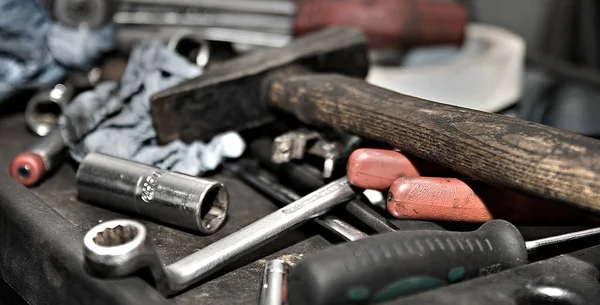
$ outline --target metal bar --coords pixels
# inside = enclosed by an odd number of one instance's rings
[[[311,174],[310,166],[306,164],[289,163],[279,164],[275,164],[271,162],[271,153],[273,145],[271,139],[260,139],[255,141],[249,146],[252,153],[259,161],[264,166],[270,170],[289,179],[296,186],[302,188],[307,188],[317,186],[321,184],[320,179],[316,174]],[[345,205],[344,210],[350,215],[366,224],[370,228],[379,233],[393,232],[399,229],[393,224],[377,212],[371,206],[364,202],[361,195]],[[297,174],[302,172],[302,175]]]
[[[121,11],[114,14],[113,21],[119,25],[166,26],[205,27],[212,27],[235,28],[250,30],[266,30],[274,33],[291,34],[293,21],[288,17],[252,14],[232,13],[188,13],[136,11],[134,12]]]
[[[539,248],[546,246],[568,241],[574,240],[582,238],[589,237],[600,234],[600,228],[593,228],[591,229],[559,235],[525,242],[525,245],[528,252],[535,252]]]
[[[279,235],[315,217],[322,215],[334,207],[350,199],[356,195],[355,189],[351,185],[345,176],[333,182],[281,209],[210,245],[170,265],[165,268],[168,281],[168,293],[175,293],[203,279],[247,253],[263,245]]]
[[[270,261],[266,264],[263,279],[263,283],[260,296],[259,305],[279,305],[283,304],[283,288],[286,275],[289,269],[288,264],[278,258],[274,260]]]
[[[238,12],[248,12],[268,14],[275,14],[293,16],[296,14],[296,4],[292,1],[279,1],[257,0],[170,0],[168,5],[191,7],[207,9],[226,10],[230,10]],[[122,0],[122,4],[138,4],[161,5],[165,4],[165,0]]]
[[[188,32],[194,35],[194,37],[211,41],[218,41],[252,45],[256,46],[279,47],[286,45],[292,38],[292,36],[280,34],[224,28],[202,27],[181,27],[177,26],[169,27],[123,27],[118,30],[116,40],[118,45],[121,49],[125,49],[142,40],[147,39],[158,39],[163,41],[167,41],[173,36],[181,32]]]

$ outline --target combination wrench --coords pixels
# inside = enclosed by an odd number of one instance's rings
[[[110,277],[120,277],[127,276],[147,266],[150,270],[158,291],[165,295],[172,295],[202,280],[236,260],[260,247],[285,232],[307,221],[322,215],[337,205],[352,199],[357,193],[358,189],[352,187],[347,178],[343,177],[330,183],[232,234],[170,265],[163,267],[144,226],[139,222],[131,220],[114,220],[103,223],[91,229],[84,237],[84,255],[89,269],[99,275]]]

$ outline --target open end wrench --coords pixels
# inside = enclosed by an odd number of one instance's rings
[[[139,238],[138,232],[146,232],[138,227],[142,225],[135,221],[125,220],[119,220],[101,224],[91,229],[84,238],[84,250],[86,261],[90,269],[101,275],[108,276],[125,276],[143,267],[150,267],[158,290],[165,295],[172,295],[184,289],[214,273],[237,259],[267,243],[281,234],[307,221],[322,215],[337,205],[349,200],[357,194],[357,189],[351,186],[347,178],[343,177],[328,184],[323,187],[272,213],[236,232],[174,263],[163,268],[146,234]],[[120,236],[125,232],[127,236]]]

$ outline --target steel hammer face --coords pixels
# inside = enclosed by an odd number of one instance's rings
[[[157,93],[151,99],[152,114],[160,143],[167,143],[178,139],[188,143],[194,140],[206,140],[219,133],[229,130],[240,130],[256,127],[270,122],[275,118],[269,108],[266,97],[269,81],[272,77],[283,74],[289,76],[316,72],[344,74],[353,77],[363,78],[367,75],[369,66],[367,41],[364,35],[358,30],[347,28],[330,28],[300,38],[281,48],[264,49],[232,60],[221,67],[179,85]]]

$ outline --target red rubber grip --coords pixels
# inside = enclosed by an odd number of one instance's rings
[[[297,17],[295,27],[295,34],[302,34],[326,27],[338,26],[355,27],[361,29],[367,36],[371,47],[379,49],[391,49],[406,48],[417,46],[444,44],[461,44],[465,36],[465,28],[469,19],[467,11],[462,5],[450,1],[428,0],[299,0],[298,5]]]
[[[21,184],[28,187],[32,186],[36,184],[43,178],[46,173],[46,166],[43,158],[38,155],[33,153],[26,152],[18,155],[12,162],[10,168],[10,172],[11,176],[17,180]],[[27,175],[23,175],[22,170],[26,171]]]
[[[388,197],[388,211],[395,217],[403,219],[414,219],[439,221],[483,223],[493,219],[502,219],[521,224],[573,224],[590,223],[597,221],[585,213],[567,208],[554,204],[533,199],[511,192],[495,188],[476,181],[467,182],[454,178],[404,177],[398,179],[392,184]]]
[[[409,157],[399,152],[392,150],[374,149],[367,148],[355,150],[348,159],[347,175],[351,183],[355,186],[366,189],[373,189],[383,191],[387,191],[395,180],[401,177],[434,176],[445,176],[454,174],[448,169],[414,157]]]

